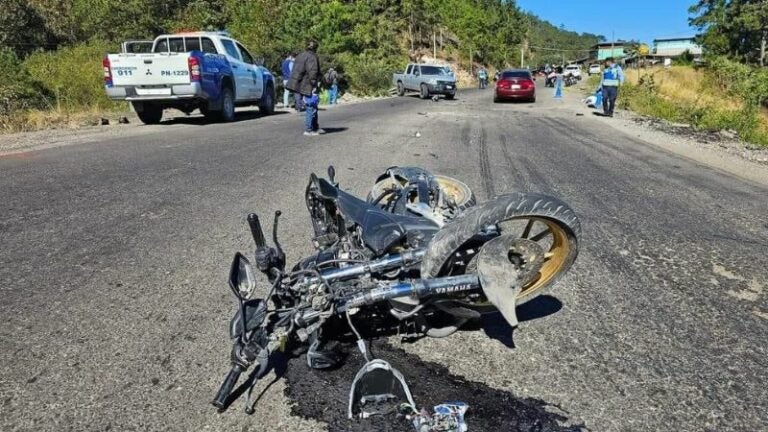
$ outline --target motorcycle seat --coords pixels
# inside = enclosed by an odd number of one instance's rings
[[[324,179],[318,178],[316,183],[319,196],[333,201],[345,220],[359,225],[362,229],[362,239],[365,245],[374,252],[377,256],[382,255],[399,242],[408,234],[421,236],[425,244],[439,228],[435,223],[423,217],[403,215],[387,212],[334,186]]]

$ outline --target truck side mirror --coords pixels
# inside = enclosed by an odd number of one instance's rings
[[[254,60],[254,65],[259,66],[263,66],[265,62],[265,61],[264,57],[256,57]]]

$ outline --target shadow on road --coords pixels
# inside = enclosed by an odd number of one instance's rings
[[[385,360],[402,373],[411,391],[417,407],[429,410],[435,405],[449,401],[463,401],[470,407],[466,418],[471,431],[539,432],[577,432],[587,430],[583,424],[575,424],[569,419],[570,414],[543,400],[518,396],[509,391],[502,390],[452,374],[444,365],[426,361],[384,341],[374,341],[370,347],[371,356]],[[285,375],[286,385],[285,394],[290,401],[292,414],[326,423],[329,431],[405,431],[414,430],[410,422],[403,417],[388,413],[363,419],[347,419],[347,405],[350,388],[356,373],[365,362],[360,353],[350,346],[350,356],[343,367],[330,371],[313,370],[308,368],[304,356],[292,359]],[[488,381],[493,382],[492,371],[488,371]]]
[[[483,330],[486,335],[490,338],[500,342],[509,348],[515,348],[513,337],[514,328],[509,325],[500,313],[494,313],[492,314],[484,315],[479,322],[469,324],[461,329],[465,331],[474,331]],[[556,313],[562,309],[563,305],[559,299],[548,295],[543,295],[533,299],[522,305],[518,306],[516,310],[519,322],[524,322],[539,319]]]
[[[324,127],[322,128],[325,132],[325,134],[330,134],[343,132],[349,129],[346,127]]]
[[[164,125],[181,124],[204,126],[215,124],[221,123],[207,118],[201,115],[191,115],[189,116],[184,116],[174,117],[167,120],[164,120],[160,123]],[[265,118],[289,113],[286,111],[276,111],[270,115],[264,115],[257,111],[246,111],[244,112],[236,112],[235,118],[234,122],[239,122],[261,118]]]

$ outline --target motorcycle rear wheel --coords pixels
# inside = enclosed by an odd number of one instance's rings
[[[435,234],[429,245],[421,266],[421,278],[428,278],[473,272],[472,260],[461,265],[456,262],[457,256],[475,256],[487,240],[478,240],[477,235],[490,226],[498,227],[499,234],[519,233],[520,238],[525,238],[539,243],[545,250],[545,260],[536,274],[528,275],[516,300],[517,305],[525,303],[543,293],[563,276],[573,264],[578,253],[578,237],[580,233],[580,224],[573,210],[559,199],[536,193],[514,193],[501,196],[468,210]],[[488,304],[481,301],[469,301],[480,309],[486,309]]]
[[[475,205],[476,199],[474,194],[470,188],[464,183],[454,178],[440,175],[434,175],[442,191],[449,196],[456,205],[462,211]],[[392,187],[393,183],[391,178],[386,178],[374,184],[367,198],[369,202],[378,197],[388,188]],[[399,186],[405,186],[404,181]],[[386,201],[382,201],[382,204],[386,204]]]

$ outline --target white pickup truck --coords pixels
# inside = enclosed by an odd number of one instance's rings
[[[444,95],[446,99],[454,99],[457,90],[455,77],[447,66],[438,65],[416,64],[409,64],[404,72],[393,74],[393,83],[397,89],[397,94],[402,97],[406,91],[418,91],[421,98],[426,99],[432,95],[439,94]]]
[[[274,113],[275,99],[275,82],[273,74],[251,55],[241,43],[220,32],[193,32],[158,36],[153,43],[151,53],[132,53],[108,54],[103,61],[105,89],[110,99],[130,101],[141,121],[147,124],[160,123],[165,108],[176,108],[188,114],[198,108],[205,116],[224,121],[233,121],[235,116],[235,106],[257,105],[263,114]]]

